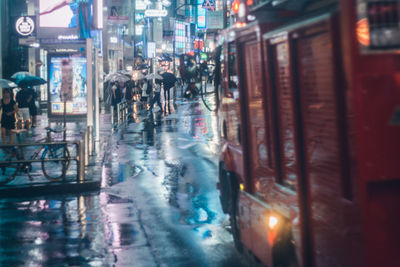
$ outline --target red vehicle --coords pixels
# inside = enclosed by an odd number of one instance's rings
[[[299,1],[305,4],[296,15],[291,11],[292,17],[279,20],[282,9],[274,15],[276,19],[262,24],[255,22],[242,27],[233,27],[222,33],[216,65],[219,70],[220,119],[221,133],[224,142],[220,158],[220,197],[224,211],[230,214],[232,231],[238,249],[248,251],[267,266],[297,266],[400,267],[400,27],[400,1],[359,0],[317,1]],[[268,6],[269,15],[274,9]]]

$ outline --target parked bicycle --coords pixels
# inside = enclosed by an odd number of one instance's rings
[[[12,146],[2,149],[6,155],[1,161],[0,168],[2,172],[0,176],[0,185],[4,185],[14,180],[18,173],[26,173],[30,180],[34,180],[31,174],[32,168],[32,160],[36,160],[36,162],[40,162],[43,173],[46,178],[51,181],[59,181],[63,178],[65,178],[66,173],[70,165],[70,153],[66,144],[55,143],[52,137],[52,133],[63,133],[66,129],[56,130],[46,126],[47,134],[45,139],[38,141],[39,144],[44,143],[37,149],[36,149],[28,162],[26,161],[25,156],[24,146]],[[19,135],[22,130],[15,130],[16,134]]]

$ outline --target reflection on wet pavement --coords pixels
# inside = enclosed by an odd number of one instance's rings
[[[216,187],[217,177],[217,156],[219,145],[217,130],[217,121],[215,115],[205,111],[201,104],[193,102],[176,104],[171,107],[171,114],[138,112],[126,129],[113,136],[104,159],[104,165],[102,170],[103,190],[97,195],[64,196],[33,200],[16,199],[12,200],[0,200],[0,266],[245,266],[242,257],[235,251],[232,239],[226,228],[227,218],[222,212]]]

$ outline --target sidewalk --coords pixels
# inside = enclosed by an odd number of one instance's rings
[[[113,133],[121,128],[114,128],[115,124],[111,126],[111,116],[108,109],[105,109],[102,105],[100,113],[100,128],[99,141],[95,143],[93,156],[89,157],[89,163],[85,170],[85,179],[82,183],[77,181],[77,162],[72,160],[64,181],[58,182],[53,182],[46,179],[42,171],[41,162],[33,163],[30,173],[34,178],[32,182],[25,173],[18,173],[14,180],[5,185],[0,186],[0,198],[9,197],[34,196],[40,196],[54,194],[80,193],[84,192],[99,191],[103,183],[107,183],[108,177],[104,167],[109,159],[112,148]],[[38,116],[37,121],[37,127],[29,130],[29,133],[21,133],[20,143],[32,143],[32,147],[24,149],[24,153],[25,159],[29,159],[40,146],[40,142],[46,137],[46,132],[45,128],[48,124],[47,112],[43,110],[43,114]],[[67,123],[67,141],[77,141],[82,140],[82,132],[87,130],[86,119],[80,122],[73,122]],[[175,113],[176,105],[184,101],[180,96],[182,93],[183,89],[179,87],[174,89],[171,93],[171,105],[164,106],[167,110],[168,114]],[[140,105],[136,102],[133,116],[129,122],[136,122],[140,121],[139,117],[148,114],[148,111],[139,108]],[[67,146],[71,157],[75,158],[77,152],[75,147]],[[51,127],[56,129],[63,128],[63,122],[57,123],[51,123]],[[4,155],[4,151],[0,150],[0,160]],[[59,136],[58,140],[62,140],[62,134],[58,134]],[[18,143],[17,138],[13,142]],[[56,140],[57,134],[53,135]],[[162,101],[165,101],[161,95]]]
[[[100,131],[99,142],[95,143],[93,156],[89,157],[88,165],[85,169],[85,181],[78,181],[77,170],[78,164],[72,159],[64,181],[56,182],[49,181],[43,174],[40,162],[36,163],[32,163],[32,169],[30,173],[33,177],[33,181],[30,181],[27,175],[23,172],[19,172],[14,180],[5,185],[0,186],[0,198],[7,197],[34,196],[52,194],[75,193],[100,190],[101,178],[101,169],[104,155],[104,151],[108,144],[112,130],[110,114],[103,112],[100,116]],[[29,130],[29,132],[21,133],[18,139],[16,135],[13,143],[32,143],[33,147],[26,147],[24,150],[25,159],[29,159],[39,147],[38,143],[47,137],[45,127],[48,127],[48,119],[46,111],[45,112],[37,117],[37,127]],[[77,141],[82,140],[82,132],[87,131],[86,120],[83,121],[67,123],[67,141]],[[68,148],[71,158],[75,158],[78,149],[73,145],[69,145]],[[63,127],[63,123],[51,123],[52,128],[57,129]],[[52,135],[54,139],[62,141],[62,133]],[[4,157],[4,151],[0,148],[0,158]]]

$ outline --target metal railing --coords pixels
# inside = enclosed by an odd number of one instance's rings
[[[120,125],[128,121],[129,115],[129,108],[128,103],[127,101],[123,101],[117,104],[116,112],[117,110],[116,119],[115,118],[115,112],[113,107],[111,107],[111,123],[113,127],[119,126]]]
[[[42,157],[37,158],[23,159],[25,158],[14,160],[0,160],[0,165],[21,164],[39,163],[43,162],[58,161],[64,160],[65,161],[77,161],[77,169],[76,176],[77,182],[81,182],[85,180],[85,158],[84,143],[83,139],[78,141],[61,141],[51,142],[29,143],[2,144],[1,143],[0,149],[7,149],[18,148],[18,151],[22,151],[19,153],[23,153],[22,149],[23,147],[52,146],[63,146],[67,147],[69,145],[74,145],[76,148],[76,152],[75,156],[70,156],[59,158],[40,158]]]
[[[68,141],[54,141],[50,142],[28,143],[1,144],[0,145],[0,149],[7,149],[17,148],[20,152],[23,147],[56,146],[65,146],[67,147],[73,145],[76,149],[75,155],[61,158],[53,159],[46,158],[28,159],[6,160],[0,160],[0,166],[3,164],[26,164],[42,162],[57,161],[63,160],[74,161],[77,163],[76,179],[77,183],[85,181],[85,169],[89,164],[89,157],[94,155],[94,149],[93,126],[88,126],[86,131],[80,133],[82,134],[82,140]]]

